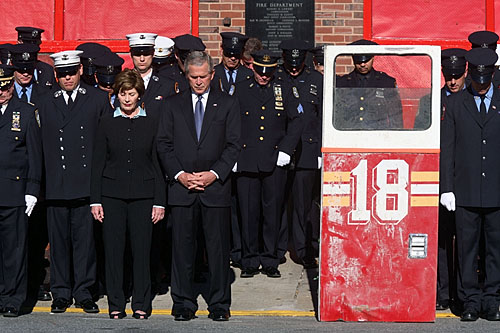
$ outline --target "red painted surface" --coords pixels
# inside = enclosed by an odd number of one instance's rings
[[[435,320],[436,273],[437,259],[438,182],[439,154],[389,153],[324,153],[322,223],[320,269],[320,321],[377,321],[400,322],[431,322]],[[427,257],[423,259],[410,259],[409,252],[409,234],[424,234],[428,235]],[[367,220],[354,215],[353,210],[369,211]],[[419,171],[431,172],[432,179],[425,179]],[[412,202],[423,198],[425,206],[418,207]],[[343,177],[335,179],[339,172],[344,172]],[[363,193],[366,193],[366,207],[363,203]],[[366,182],[362,187],[364,174]]]

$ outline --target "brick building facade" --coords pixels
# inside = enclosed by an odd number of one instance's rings
[[[363,0],[315,0],[315,45],[330,44],[346,44],[363,37]],[[220,58],[220,32],[231,31],[245,33],[245,0],[199,0],[199,36],[204,42],[210,54],[214,57]],[[231,18],[231,25],[227,27],[223,25],[224,18]],[[336,69],[340,72],[345,72],[344,68],[340,67]]]

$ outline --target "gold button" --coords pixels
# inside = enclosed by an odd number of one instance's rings
[[[267,108],[264,106],[262,106],[261,109],[264,110]]]
[[[248,115],[249,114],[248,110],[246,113],[245,111],[245,115]]]
[[[246,148],[247,145],[245,144],[243,144],[243,148]]]
[[[260,126],[260,130],[264,130],[264,126]]]
[[[360,100],[363,101],[364,99],[363,95],[362,97],[361,95]]]
[[[263,120],[266,118],[263,116],[261,116],[260,119]]]
[[[278,118],[280,115],[280,113],[277,113]]]
[[[360,110],[363,111],[364,109],[364,107],[360,107]]]
[[[362,121],[363,121],[363,117],[360,117],[359,120]]]
[[[15,140],[19,140],[19,139],[16,135]]]
[[[265,140],[263,139],[265,138],[261,136],[259,139],[261,141]]]
[[[18,176],[16,176],[16,180],[19,180],[21,178]]]
[[[312,142],[312,138],[310,138],[309,141]]]

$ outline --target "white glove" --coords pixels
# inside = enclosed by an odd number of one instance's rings
[[[322,165],[322,157],[318,157],[318,169],[321,169]]]
[[[236,162],[233,167],[232,170],[232,172],[237,172],[237,162]]]
[[[25,213],[29,216],[30,216],[37,202],[37,198],[35,196],[29,195],[25,195],[25,199],[26,207]]]
[[[281,151],[279,151],[277,162],[276,164],[281,167],[286,165],[290,163],[290,155],[287,154]]]
[[[441,194],[440,203],[449,211],[455,211],[456,207],[455,202],[455,196],[453,192],[449,192]]]

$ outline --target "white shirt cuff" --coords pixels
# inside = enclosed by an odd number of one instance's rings
[[[102,204],[100,203],[94,203],[89,205],[91,206],[89,207],[92,207],[97,206],[95,207],[99,206],[102,206]]]
[[[176,180],[177,182],[178,177],[183,173],[185,172],[182,170],[180,171],[174,176],[174,180]]]
[[[157,205],[153,205],[153,208],[160,208],[165,209],[165,207],[163,206]]]
[[[215,175],[217,179],[219,179],[219,175],[213,170],[210,170],[210,172],[211,172]]]

